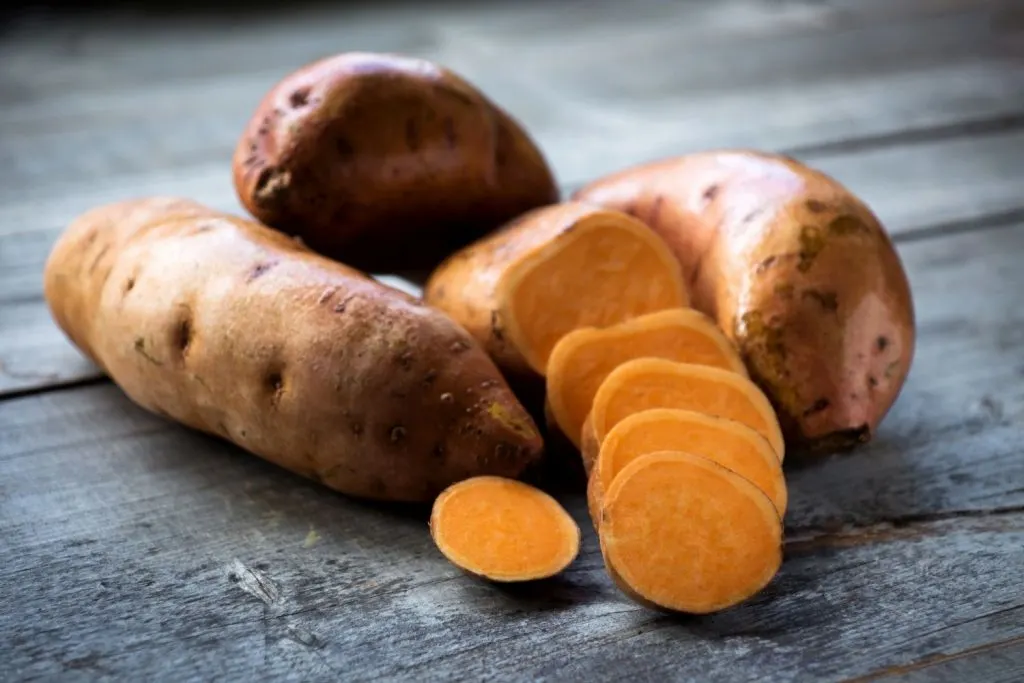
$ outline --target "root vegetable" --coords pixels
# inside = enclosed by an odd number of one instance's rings
[[[625,211],[641,219],[670,244],[686,275],[695,307],[711,315],[738,347],[750,373],[776,407],[788,442],[804,451],[829,451],[869,440],[898,395],[911,365],[915,340],[914,312],[907,277],[889,236],[869,208],[836,180],[786,157],[738,150],[700,153],[634,167],[596,181],[575,194],[574,198]]]
[[[558,189],[543,155],[520,124],[465,80],[437,64],[400,55],[351,52],[331,56],[294,71],[272,88],[258,106],[237,145],[233,162],[235,188],[244,206],[262,222],[300,237],[315,250],[361,268],[384,271],[432,267],[450,252],[478,238],[525,211],[557,201]]]
[[[493,476],[480,476],[456,483],[444,491],[434,503],[430,524],[432,536],[440,551],[455,565],[470,573],[493,581],[504,582],[526,581],[550,577],[564,570],[578,554],[580,542],[580,530],[571,517],[556,500],[541,490],[520,482]]]
[[[565,335],[553,348],[547,367],[547,399],[557,426],[579,447],[582,427],[589,412],[597,390],[609,373],[624,362],[641,357],[657,357],[675,361],[720,367],[746,376],[744,365],[731,343],[709,317],[693,309],[681,308],[655,312],[604,328],[582,328]]]
[[[624,467],[608,489],[603,506],[599,534],[604,561],[613,579],[626,594],[648,606],[700,615],[722,610],[743,602],[762,590],[776,574],[782,562],[783,529],[778,513],[767,496],[748,480],[709,459],[688,453],[660,452],[641,456]]]
[[[542,443],[535,426],[485,353],[466,332],[444,315],[362,273],[318,255],[275,230],[180,199],[150,198],[102,206],[79,217],[58,240],[45,267],[45,298],[59,326],[136,403],[150,411],[227,440],[278,465],[350,495],[391,501],[430,501],[450,483],[481,473],[517,477],[541,456]]]
[[[566,333],[581,327],[603,327],[653,311],[687,306],[688,297],[679,266],[665,244],[642,223],[621,213],[576,203],[566,203],[534,210],[489,236],[448,258],[431,276],[425,287],[425,300],[463,325],[487,350],[506,374],[513,376],[544,375],[552,348]]]

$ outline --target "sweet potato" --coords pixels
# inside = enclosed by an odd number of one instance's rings
[[[365,269],[388,270],[432,267],[447,254],[527,210],[557,201],[558,189],[542,153],[514,119],[467,82],[446,69],[426,61],[390,54],[345,53],[314,62],[283,78],[261,101],[237,144],[233,163],[235,187],[244,206],[264,223],[300,237],[315,250]]]
[[[350,268],[316,254],[277,231],[177,198],[148,198],[99,207],[76,219],[55,245],[45,268],[45,297],[56,320],[69,337],[140,406],[194,428],[225,438],[276,464],[353,496],[394,501],[429,501],[451,483],[480,473],[517,477],[540,455],[542,444],[533,422],[514,398],[492,361],[467,333],[441,313]]]
[[[456,483],[444,491],[435,501],[430,521],[431,534],[439,550],[455,565],[472,574],[497,582],[519,582],[551,577],[566,568],[578,554],[580,543],[580,529],[570,515],[547,493],[521,482],[492,476],[479,476]]]
[[[644,357],[657,357],[682,362],[716,366],[746,375],[746,370],[734,347],[710,318],[692,308],[680,308],[655,312],[604,328],[581,328],[566,335],[554,346],[547,365],[547,397],[552,415],[559,428],[579,448],[581,429],[590,409],[597,389],[610,372],[627,360]]]
[[[479,340],[505,373],[515,376],[544,375],[552,348],[566,333],[583,326],[601,327],[657,310],[687,306],[688,297],[679,266],[665,244],[642,223],[622,213],[570,202],[532,210],[494,233],[446,259],[429,278],[424,291],[427,303],[449,314]]]
[[[766,438],[781,463],[784,458],[784,442],[775,413],[764,394],[748,379],[734,372],[708,366],[673,362],[665,359],[643,358],[625,362],[609,374],[595,395],[590,420],[597,443],[602,444],[610,430],[629,415],[653,408],[671,408],[689,410],[737,421],[747,425]]]
[[[602,552],[609,574],[626,594],[645,605],[673,611],[702,614],[718,611],[740,603],[763,589],[777,573],[782,561],[782,521],[767,495],[738,474],[708,459],[688,453],[660,452],[641,456],[624,467],[612,483],[605,498],[599,531]]]
[[[899,258],[885,230],[867,206],[834,179],[786,157],[738,150],[700,153],[634,167],[596,181],[575,194],[575,198],[622,210],[643,220],[670,244],[685,271],[695,307],[711,315],[738,347],[751,375],[777,408],[788,442],[806,452],[836,450],[869,440],[900,392],[912,361],[915,337],[914,311],[908,282]]]
[[[631,462],[648,453],[663,451],[680,451],[704,457],[737,473],[752,483],[768,496],[781,517],[785,515],[788,499],[786,482],[778,457],[766,439],[750,427],[735,421],[686,410],[668,409],[652,409],[630,415],[613,427],[601,444],[597,453],[593,450],[596,440],[588,440],[588,451],[583,453],[585,466],[590,475],[587,488],[589,509],[594,523],[598,524],[604,496],[615,477]]]

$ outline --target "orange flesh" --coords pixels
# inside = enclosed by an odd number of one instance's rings
[[[503,303],[501,314],[508,334],[532,368],[543,376],[552,348],[566,333],[581,327],[602,327],[657,310],[687,306],[689,301],[680,267],[663,241],[639,222],[610,223],[603,219],[589,223],[582,222],[515,266],[504,284],[506,295],[497,297]]]
[[[709,317],[693,309],[677,308],[650,313],[606,328],[584,328],[569,333],[555,345],[547,364],[547,390],[552,412],[559,427],[578,448],[581,443],[581,428],[591,408],[594,396],[604,379],[619,365],[629,360],[644,357],[656,357],[681,362],[713,366],[746,375],[746,370],[736,350]]]
[[[784,516],[788,497],[784,475],[776,454],[764,437],[746,425],[727,419],[714,417],[687,410],[655,409],[631,415],[620,422],[610,431],[602,444],[595,464],[600,483],[598,495],[609,489],[616,475],[630,463],[648,453],[663,451],[680,451],[704,457],[742,476],[767,495],[775,507],[780,517]]]
[[[774,507],[765,495],[746,479],[700,456],[672,451],[644,455],[624,468],[608,490],[599,533],[603,555],[611,574],[627,593],[666,609],[699,614],[725,609],[752,597],[771,581],[782,563],[782,524]]]
[[[594,399],[591,417],[595,434],[601,444],[610,430],[629,415],[653,408],[673,408],[693,411],[734,420],[752,428],[766,438],[781,462],[784,456],[784,443],[775,413],[764,394],[750,380],[735,373],[716,368],[652,358],[644,358],[626,362],[614,370],[601,385]]]
[[[444,491],[434,503],[430,524],[435,543],[449,561],[468,572],[496,581],[524,581],[550,577],[566,568],[579,553],[580,529],[558,502],[542,491],[521,482],[494,476],[481,476],[458,482]]]

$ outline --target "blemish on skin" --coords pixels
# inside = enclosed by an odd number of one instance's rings
[[[824,203],[815,199],[811,199],[807,201],[806,200],[805,205],[808,210],[813,213],[820,213],[825,211],[827,207]]]
[[[135,287],[136,281],[134,277],[129,277],[125,282],[123,289],[123,294],[126,295]]]
[[[827,409],[830,405],[829,399],[823,397],[818,399],[807,409],[802,413],[803,417],[807,417]]]
[[[145,340],[141,337],[137,337],[134,342],[134,350],[144,358],[151,363],[158,366],[162,366],[162,362],[157,359],[148,353],[145,344]]]
[[[405,439],[406,433],[406,429],[400,425],[396,425],[390,429],[389,434],[389,438],[392,443],[399,443]]]
[[[354,156],[355,152],[354,148],[347,138],[340,137],[335,140],[335,150],[337,155],[344,161],[346,161]]]
[[[827,227],[828,231],[837,235],[847,235],[862,232],[867,232],[868,228],[863,222],[850,215],[843,215],[837,217],[830,222]]]
[[[480,387],[482,389],[486,389],[494,387],[498,385],[498,382],[495,380],[489,379],[481,382]]]
[[[350,430],[355,437],[359,437],[364,433],[364,428],[363,424],[359,421],[354,420],[350,424]]]
[[[759,262],[755,267],[755,273],[760,274],[773,266],[778,260],[778,255],[771,255]]]
[[[817,302],[826,312],[836,312],[838,309],[837,293],[833,292],[824,292],[814,289],[810,289],[802,291],[802,297]]]
[[[818,227],[805,225],[801,227],[799,236],[800,246],[798,269],[802,272],[806,272],[812,267],[815,260],[818,255],[823,249],[825,245],[825,241]]]
[[[289,100],[290,105],[294,108],[300,108],[306,106],[309,101],[309,97],[311,90],[310,86],[305,86],[298,89],[291,93]]]
[[[259,278],[279,263],[276,260],[272,261],[258,263],[250,269],[245,282],[251,282]]]
[[[432,385],[436,379],[437,375],[437,371],[433,369],[428,370],[423,379],[423,383],[428,386]]]
[[[792,299],[795,289],[794,283],[777,283],[774,288],[775,293],[782,299]]]
[[[449,404],[454,401],[454,397],[452,393],[448,392],[440,394],[440,402]]]
[[[470,348],[470,345],[466,342],[462,340],[456,340],[451,344],[449,348],[452,353],[456,354],[460,354],[466,351]]]
[[[259,173],[254,190],[255,199],[260,203],[265,204],[278,200],[289,188],[291,181],[291,173],[287,171],[282,171],[272,166],[267,166]]]
[[[869,376],[868,381],[869,387],[873,388],[878,386],[878,382],[877,378],[873,376]]]
[[[718,184],[712,184],[703,192],[702,197],[705,203],[710,203],[714,201],[717,196],[719,192],[720,188]]]
[[[174,343],[182,356],[186,354],[192,342],[192,338],[193,334],[192,325],[190,318],[185,317],[180,320],[176,330]]]
[[[878,337],[876,341],[876,347],[878,352],[884,352],[888,345],[889,341],[887,337],[883,335]]]
[[[439,459],[443,459],[445,456],[445,449],[443,444],[438,443],[432,448],[431,454],[434,458]]]
[[[322,292],[317,301],[317,305],[322,305],[326,304],[337,291],[337,287],[328,287]]]
[[[334,312],[339,313],[344,313],[346,310],[348,305],[353,299],[355,295],[349,295],[344,299],[334,306]]]

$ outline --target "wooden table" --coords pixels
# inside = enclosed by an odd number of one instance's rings
[[[98,16],[26,15],[5,25],[0,34],[0,676],[6,680],[301,680],[454,679],[783,681],[902,677],[907,680],[1024,681],[1024,143],[1024,3],[957,0],[606,2],[586,3],[374,3],[247,13],[236,11],[144,16],[123,10]],[[787,471],[791,492],[785,567],[766,591],[748,604],[708,618],[676,618],[649,611],[625,599],[607,579],[578,493],[563,498],[586,532],[581,556],[564,576],[542,584],[503,588],[469,579],[442,559],[430,542],[422,512],[358,503],[138,409],[74,350],[51,322],[41,294],[41,269],[51,243],[72,217],[95,204],[141,194],[179,194],[239,212],[230,183],[229,154],[256,101],[280,76],[317,56],[352,49],[405,52],[439,60],[469,77],[523,121],[543,146],[566,189],[611,170],[654,157],[725,145],[784,150],[834,175],[869,202],[892,231],[913,284],[920,340],[909,382],[873,445]]]

